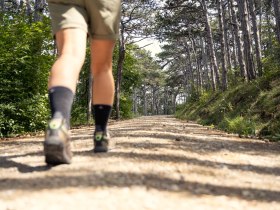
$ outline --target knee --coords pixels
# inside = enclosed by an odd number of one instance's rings
[[[107,73],[111,73],[112,71],[112,61],[110,60],[100,60],[98,61],[93,61],[91,64],[91,68],[93,75],[97,75]]]
[[[59,57],[58,59],[62,60],[63,62],[68,63],[68,64],[73,66],[74,67],[81,68],[84,62],[85,58],[85,56],[80,54],[74,53],[62,53]]]

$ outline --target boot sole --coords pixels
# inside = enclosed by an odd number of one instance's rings
[[[71,145],[64,145],[59,139],[53,138],[49,138],[51,139],[47,139],[44,143],[44,147],[45,161],[48,165],[70,164],[71,162],[71,155],[67,154],[67,148],[65,148]]]
[[[108,147],[96,146],[93,151],[95,152],[93,153],[104,153],[108,152]]]
[[[95,146],[93,150],[94,153],[105,153],[115,149],[116,145],[116,142],[111,140],[110,140],[108,145],[106,146]]]

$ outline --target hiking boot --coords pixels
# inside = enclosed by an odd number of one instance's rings
[[[63,118],[54,118],[49,122],[48,127],[46,133],[44,145],[44,149],[45,159],[46,163],[51,165],[66,164],[70,164],[71,162],[72,155],[70,145],[70,136],[67,127],[66,120]]]
[[[94,142],[94,151],[95,153],[104,152],[108,152],[108,151],[110,136],[108,132],[99,131],[95,131],[94,134],[94,138],[93,136]]]

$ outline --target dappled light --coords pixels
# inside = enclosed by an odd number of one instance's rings
[[[100,206],[102,201],[98,198],[106,191],[114,196],[104,195],[108,204],[112,205],[116,199],[123,200],[123,196],[134,195],[129,197],[137,205],[120,203],[115,204],[118,209],[129,208],[142,209],[151,199],[162,200],[161,204],[157,203],[158,206],[166,205],[173,208],[178,207],[183,209],[189,206],[203,206],[214,207],[219,204],[225,208],[230,204],[245,207],[255,206],[264,209],[273,206],[277,209],[280,193],[277,179],[280,175],[279,155],[280,145],[253,139],[241,139],[237,136],[219,131],[190,122],[180,121],[168,116],[160,116],[156,117],[143,117],[126,121],[110,122],[110,131],[113,136],[114,147],[108,154],[93,154],[92,149],[92,128],[84,127],[72,130],[72,146],[74,154],[73,164],[50,167],[43,165],[43,153],[37,151],[41,149],[43,139],[38,137],[17,139],[8,141],[1,141],[0,176],[1,174],[0,191],[1,204],[8,207],[16,207],[26,200],[25,194],[33,195],[40,192],[44,197],[43,205],[53,199],[53,194],[59,195],[62,199],[60,203],[64,205],[82,197],[85,202],[79,204],[79,208],[96,207]],[[57,204],[53,204],[49,206],[54,209]],[[71,199],[66,195],[71,192]],[[168,194],[169,200],[163,199]],[[34,196],[30,202],[34,204]],[[223,202],[219,203],[222,195]],[[189,200],[192,204],[185,204]]]

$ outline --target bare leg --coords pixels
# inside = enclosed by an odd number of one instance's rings
[[[112,71],[112,59],[115,42],[110,40],[92,40],[91,45],[91,67],[94,79],[93,86],[93,104],[97,104],[110,105],[112,106],[114,99],[114,81]]]
[[[94,152],[108,152],[109,139],[110,139],[106,128],[108,120],[110,116],[111,109],[113,104],[114,96],[114,83],[112,71],[112,59],[115,42],[108,40],[92,40],[91,45],[91,67],[93,75],[93,109],[95,122],[94,145]]]
[[[80,29],[75,29],[69,28],[71,29],[64,29],[57,32],[56,36],[56,40],[59,56],[58,58],[52,67],[51,71],[51,75],[49,81],[49,88],[56,86],[63,86],[68,88],[75,92],[77,80],[78,80],[79,73],[83,64],[85,58],[86,42],[86,36],[87,36],[86,32]]]
[[[48,125],[48,127],[44,144],[45,163],[54,165],[67,163],[71,162],[72,155],[70,147],[70,136],[67,131],[70,126],[70,117],[72,104],[77,81],[79,73],[84,61],[86,45],[86,33],[80,29],[65,29],[57,32],[56,39],[59,55],[51,70],[51,75],[49,81],[49,95],[52,114],[52,118]]]

